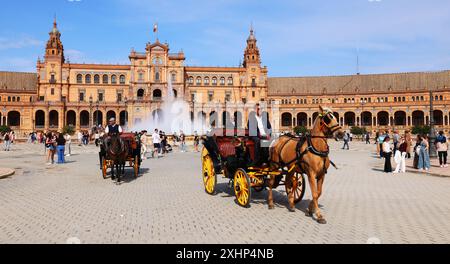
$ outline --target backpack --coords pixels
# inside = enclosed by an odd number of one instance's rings
[[[9,134],[6,134],[4,139],[5,141],[9,141],[10,139],[10,138]]]

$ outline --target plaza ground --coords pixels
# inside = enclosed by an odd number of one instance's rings
[[[331,142],[332,157],[339,170],[331,168],[325,182],[325,191],[319,202],[328,224],[320,225],[303,214],[311,197],[308,189],[302,202],[298,204],[295,214],[288,212],[286,195],[282,186],[274,194],[276,209],[268,211],[266,200],[267,192],[254,193],[250,209],[237,206],[232,190],[228,188],[228,180],[218,177],[218,195],[210,196],[204,192],[200,174],[201,168],[200,155],[196,153],[174,153],[160,159],[145,160],[142,167],[142,176],[137,179],[133,178],[131,169],[127,169],[126,181],[120,185],[102,178],[99,167],[97,150],[94,146],[73,148],[74,155],[67,158],[68,163],[64,165],[45,165],[43,145],[16,144],[11,152],[0,152],[0,167],[15,168],[15,174],[0,181],[0,243],[65,243],[70,242],[93,243],[366,243],[370,241],[385,243],[450,243],[450,178],[411,173],[393,175],[380,172],[377,168],[384,162],[373,155],[374,145],[368,146],[354,141],[349,151],[341,150],[339,143]]]

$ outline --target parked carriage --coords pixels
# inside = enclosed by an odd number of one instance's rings
[[[249,166],[254,160],[254,150],[255,144],[248,135],[248,131],[240,130],[227,130],[217,129],[212,134],[203,138],[204,146],[201,154],[202,164],[202,174],[205,191],[211,195],[216,194],[217,174],[221,174],[230,180],[230,186],[233,187],[237,203],[241,206],[248,207],[251,201],[252,191],[259,192],[265,190],[271,177],[275,177],[275,188],[281,185],[285,186],[286,193],[294,192],[294,202],[299,203],[303,198],[305,191],[305,179],[302,173],[294,172],[295,177],[293,177],[292,184],[286,184],[286,177],[295,167],[275,169],[269,166],[255,167]],[[263,155],[268,156],[269,149],[268,148],[269,142],[263,142]]]
[[[134,176],[136,178],[139,176],[141,160],[140,159],[140,142],[136,141],[135,134],[131,133],[124,133],[120,135],[120,136],[124,143],[127,147],[128,151],[125,167],[133,168]],[[100,151],[99,155],[100,159],[100,164],[103,178],[105,179],[107,178],[108,170],[111,170],[112,173],[114,173],[114,164],[113,160],[109,158],[104,144],[104,140],[101,141],[100,147]]]

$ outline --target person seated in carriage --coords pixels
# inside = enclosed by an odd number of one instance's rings
[[[250,114],[247,126],[249,133],[249,137],[254,143],[254,160],[250,166],[260,166],[267,162],[267,155],[263,155],[268,151],[263,151],[263,147],[269,147],[267,146],[262,146],[262,141],[266,141],[270,140],[272,131],[272,127],[268,117],[267,113],[261,113],[261,107],[258,102],[255,106],[255,111]]]

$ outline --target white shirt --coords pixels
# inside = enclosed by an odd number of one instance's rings
[[[106,126],[105,133],[108,134],[109,132],[109,126]],[[122,133],[123,131],[121,126],[118,126],[119,133]]]
[[[71,144],[71,137],[68,133],[66,136],[66,142],[67,144]]]
[[[263,122],[262,117],[262,116],[255,115],[257,122],[258,128],[260,132],[260,136],[267,136],[265,131]]]
[[[383,152],[389,153],[390,152],[391,152],[390,144],[388,142],[384,142],[382,145],[382,148]]]
[[[161,143],[161,139],[159,135],[159,133],[153,133],[152,136],[153,144],[157,144]]]

